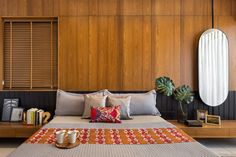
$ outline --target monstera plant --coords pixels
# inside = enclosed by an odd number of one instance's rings
[[[179,103],[179,108],[177,117],[179,122],[185,122],[183,121],[187,120],[187,111],[183,106],[183,102],[184,104],[188,104],[192,102],[193,102],[194,96],[194,95],[190,87],[186,85],[183,85],[175,89],[174,93],[174,97]]]
[[[156,79],[156,91],[159,93],[163,94],[167,96],[173,96],[179,103],[177,118],[179,122],[185,122],[183,121],[187,120],[187,108],[185,104],[188,104],[192,102],[194,98],[193,92],[192,91],[190,87],[186,85],[183,85],[175,89],[175,86],[172,80],[168,77],[163,76]]]
[[[160,77],[156,79],[156,88],[157,92],[161,93],[167,96],[171,96],[173,93],[175,89],[175,86],[173,82],[170,78],[163,76],[164,77]]]

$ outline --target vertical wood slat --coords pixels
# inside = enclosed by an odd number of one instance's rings
[[[53,74],[53,88],[57,88],[58,86],[58,76],[59,70],[58,72],[59,67],[57,66],[59,66],[58,59],[59,61],[58,56],[59,56],[58,53],[58,44],[59,46],[58,41],[59,41],[58,36],[58,24],[57,22],[53,22],[53,33],[55,37],[53,37],[53,48],[52,50],[54,51],[53,56],[54,54],[53,59],[54,59],[53,62],[53,69],[54,67]]]
[[[31,44],[30,53],[30,89],[32,89],[32,80],[33,66],[33,50],[32,45],[33,47],[32,39],[32,35],[33,37],[32,32],[33,31],[32,28],[33,30],[32,25],[32,20],[30,23],[30,46]]]
[[[4,23],[1,19],[0,22],[0,82],[1,82],[0,86],[0,90],[4,89],[3,88],[4,82],[4,77],[3,79],[4,73],[3,69],[4,67],[4,61],[3,56],[4,46],[3,48],[4,42],[4,29],[5,31],[4,24]]]
[[[51,81],[50,79],[51,83],[51,89],[53,89],[53,68],[54,70],[53,65],[53,45],[52,47],[53,43],[53,23],[51,20],[50,26],[51,24],[51,28],[50,31],[51,29],[50,38],[50,44],[51,42],[50,47],[50,59],[51,57],[50,62],[50,69],[51,75],[50,73],[51,77]]]
[[[10,23],[7,23],[3,22],[3,42],[2,46],[3,48],[2,55],[3,55],[2,59],[3,63],[2,61],[3,68],[2,70],[3,72],[2,79],[4,82],[4,86],[8,86],[10,89],[10,81],[9,83],[10,79]],[[9,53],[4,53],[5,51]],[[5,79],[6,78],[8,79]],[[3,86],[2,87],[3,89]]]
[[[12,48],[13,50],[12,45],[13,47],[12,42],[12,22],[10,22],[10,87],[8,88],[12,89]]]

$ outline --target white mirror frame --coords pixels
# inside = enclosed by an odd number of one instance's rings
[[[226,99],[228,95],[229,83],[229,69],[228,60],[229,53],[228,40],[225,34],[221,31],[217,29],[207,29],[201,36],[199,41],[198,50],[198,69],[199,93],[200,97],[204,103],[210,106],[217,106],[222,104]]]

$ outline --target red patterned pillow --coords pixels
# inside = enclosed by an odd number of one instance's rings
[[[99,122],[116,123],[121,123],[120,116],[120,105],[116,106],[110,107],[91,107],[91,122]]]

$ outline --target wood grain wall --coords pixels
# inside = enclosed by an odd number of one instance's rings
[[[177,85],[184,84],[188,84],[197,90],[197,48],[198,40],[202,32],[208,28],[211,28],[211,0],[9,0],[0,0],[0,16],[57,16],[59,20],[59,70],[58,74],[59,84],[59,88],[70,90],[97,90],[103,88],[107,88],[111,90],[148,90],[154,87],[155,78],[164,75],[171,77]],[[230,90],[236,90],[236,30],[236,0],[215,0],[215,26],[225,32],[229,38],[230,46]],[[0,38],[0,82],[3,77],[2,74],[2,37]],[[2,35],[2,23],[0,23],[0,36]]]

